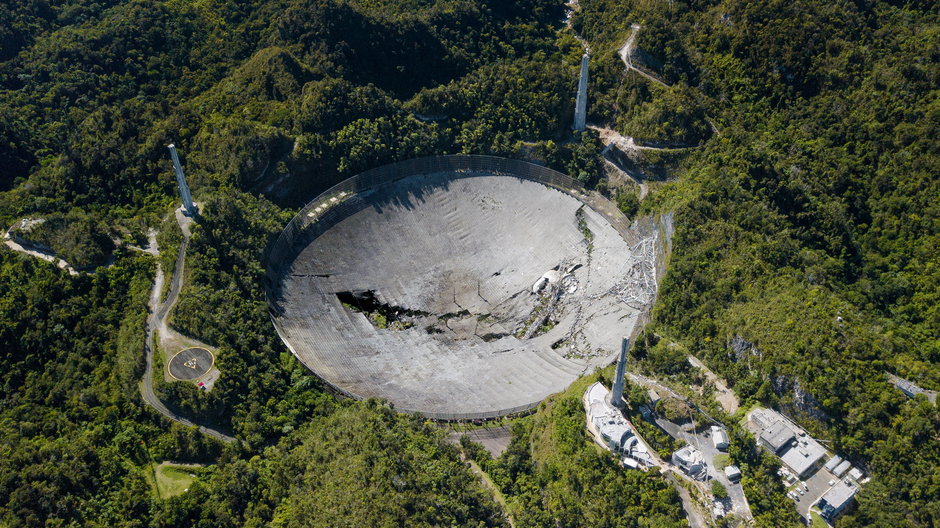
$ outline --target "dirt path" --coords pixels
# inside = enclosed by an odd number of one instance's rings
[[[572,29],[572,20],[573,16],[580,8],[578,0],[571,0],[565,4],[568,9],[566,14],[565,25],[570,29]],[[581,43],[585,53],[590,54],[590,46],[586,39],[585,39],[578,34],[573,32],[574,37]]]
[[[149,254],[157,257],[159,253],[156,240],[156,229],[150,228],[147,233],[148,241],[147,246],[137,246],[129,244],[125,244],[126,248]]]
[[[691,365],[702,370],[708,380],[714,384],[716,389],[715,397],[718,402],[727,413],[732,415],[738,410],[740,403],[738,398],[723,379],[720,378],[697,358],[689,354],[688,361]]]
[[[622,60],[628,68],[632,68],[632,56],[635,49],[635,40],[638,33],[641,28],[638,24],[633,24],[631,27],[631,33],[626,42],[618,51],[618,53]]]
[[[18,243],[11,238],[9,233],[4,233],[4,244],[14,251],[18,252],[38,258],[54,264],[61,269],[65,270],[71,275],[76,277],[80,273],[72,267],[69,263],[50,252],[42,251],[32,248],[28,248]]]
[[[632,61],[633,55],[635,51],[635,39],[641,28],[638,24],[631,25],[631,33],[626,42],[620,49],[618,53],[625,65],[628,71],[633,71],[649,80],[662,86],[667,88],[670,86],[662,80],[648,72],[634,65]]]
[[[156,395],[153,389],[154,355],[154,335],[158,330],[166,328],[166,320],[167,316],[177,300],[181,288],[186,248],[190,237],[189,222],[184,228],[181,220],[183,236],[175,265],[175,272],[172,277],[170,291],[165,302],[161,304],[159,300],[165,278],[161,265],[157,261],[157,271],[149,303],[150,313],[147,322],[145,345],[146,365],[145,371],[141,384],[141,395],[145,403],[162,415],[169,419],[190,427],[196,427],[203,433],[225,442],[233,442],[235,438],[213,428],[195,423],[168,409]],[[151,247],[158,252],[155,237],[151,243]],[[178,219],[182,216],[178,209],[177,214]]]
[[[471,470],[481,481],[484,486],[491,494],[494,499],[500,506],[511,527],[515,528],[514,520],[509,513],[508,506],[502,493],[484,470],[474,461],[465,457],[461,453],[461,459],[468,464]]]
[[[626,153],[633,153],[644,150],[658,151],[671,150],[679,150],[688,147],[683,147],[669,148],[639,145],[635,141],[633,137],[623,135],[613,129],[594,125],[587,125],[587,128],[597,131],[602,142],[606,146],[613,144]]]
[[[682,502],[684,512],[686,512],[690,528],[707,528],[708,522],[704,515],[696,506],[695,502],[688,489],[683,486],[673,473],[666,473],[667,480],[671,481],[678,493]]]
[[[25,246],[17,242],[11,237],[9,232],[5,232],[3,237],[5,245],[14,251],[47,261],[66,271],[72,276],[77,276],[81,273],[65,260],[59,257],[53,252]],[[154,255],[158,254],[155,237],[157,232],[151,228],[148,232],[148,247],[142,247],[136,246],[129,244],[122,244],[120,240],[117,240],[116,246],[122,245],[130,249]],[[107,263],[98,267],[107,267],[113,264],[114,260],[113,254]]]

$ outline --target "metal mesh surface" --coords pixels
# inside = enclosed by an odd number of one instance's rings
[[[439,156],[405,161],[373,169],[343,181],[312,200],[287,225],[268,254],[266,287],[272,320],[281,338],[303,363],[337,391],[353,398],[385,397],[399,409],[441,420],[487,419],[526,411],[591,368],[609,363],[621,335],[630,334],[646,306],[631,306],[620,298],[630,285],[620,280],[638,266],[630,253],[644,242],[620,211],[602,196],[586,190],[576,180],[548,168],[521,161],[487,156]],[[491,343],[460,335],[441,344],[412,329],[398,332],[373,327],[365,316],[345,310],[334,294],[341,289],[362,290],[375,288],[389,305],[457,315],[468,324],[492,317],[509,332]],[[519,281],[534,280],[555,261],[566,266],[578,261],[580,270],[570,273],[570,282],[579,285],[559,305],[559,324],[545,335],[527,341],[511,335],[510,314],[526,309],[517,293]],[[469,201],[492,195],[505,200],[489,218],[467,218],[448,226],[450,211],[466,216]],[[521,277],[510,285],[507,278],[487,278],[505,251],[519,251],[512,272]],[[587,205],[586,223],[594,233],[593,263],[576,225],[574,213]],[[570,357],[554,346],[567,340],[574,344],[580,339],[591,357]],[[385,237],[377,224],[390,219],[394,231],[427,228],[428,232]],[[454,306],[444,306],[439,289],[450,286],[454,282]],[[472,299],[466,283],[476,280],[477,295],[498,300],[487,302]],[[476,250],[453,263],[446,259],[466,247]],[[409,275],[408,259],[412,259],[422,283]],[[452,278],[451,268],[461,268],[465,274]],[[487,236],[499,247],[487,248]],[[436,244],[451,244],[449,252]],[[532,239],[534,248],[521,248]],[[480,262],[465,263],[479,255]]]

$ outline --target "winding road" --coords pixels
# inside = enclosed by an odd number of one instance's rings
[[[632,32],[625,43],[618,52],[627,69],[632,70],[651,81],[668,88],[670,86],[661,79],[642,69],[634,65],[632,61],[633,54],[635,50],[635,40],[641,26],[634,23],[631,27]]]
[[[170,289],[166,301],[160,304],[160,296],[165,278],[161,265],[157,261],[157,272],[149,302],[150,314],[147,321],[145,347],[146,367],[141,386],[141,395],[145,403],[165,417],[183,425],[197,428],[202,433],[227,443],[234,442],[235,438],[226,434],[219,430],[203,425],[199,425],[167,408],[154,392],[152,379],[154,368],[154,336],[158,329],[165,329],[167,316],[177,301],[181,288],[185,262],[185,255],[190,236],[189,225],[192,221],[184,216],[183,218],[178,209],[176,214],[183,235],[170,284]],[[151,247],[156,248],[155,242]]]

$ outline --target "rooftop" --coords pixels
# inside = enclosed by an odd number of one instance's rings
[[[821,501],[823,501],[834,509],[839,510],[851,500],[857,492],[858,488],[846,484],[841,481],[834,486],[822,497]]]
[[[774,451],[786,465],[798,475],[802,476],[817,464],[826,454],[826,449],[802,429],[783,415],[771,409],[757,409],[752,412],[749,419],[756,428],[755,434],[759,436],[762,443]]]
[[[760,437],[766,444],[776,452],[778,452],[787,445],[794,439],[795,435],[794,431],[786,424],[781,421],[777,421],[772,423],[769,427],[761,432]]]
[[[783,453],[780,457],[783,462],[799,476],[803,475],[809,470],[821,459],[825,456],[825,449],[810,437],[807,436],[795,441],[796,445],[792,446]]]
[[[842,462],[842,458],[838,455],[834,455],[825,465],[825,470],[832,471]]]
[[[721,444],[728,445],[729,441],[727,433],[723,428],[716,426],[712,426],[711,430],[713,441],[716,446],[723,445]]]
[[[683,463],[688,464],[700,463],[703,458],[701,452],[692,445],[686,445],[674,453],[675,456],[683,461]]]

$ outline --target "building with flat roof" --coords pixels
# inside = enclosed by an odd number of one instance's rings
[[[728,465],[730,466],[725,467],[724,471],[727,477],[733,482],[740,480],[741,476],[740,470],[737,466],[733,465]]]
[[[827,519],[832,521],[839,515],[849,506],[858,490],[856,487],[848,485],[843,482],[839,482],[828,491],[819,501],[819,507],[823,516]]]
[[[729,442],[728,436],[726,431],[722,427],[716,426],[712,426],[711,429],[712,440],[716,449],[722,450],[726,450],[728,448]]]
[[[672,454],[672,463],[679,467],[689,475],[697,479],[703,477],[705,472],[705,466],[702,453],[692,445],[686,445]]]
[[[815,471],[821,464],[826,454],[825,448],[801,428],[781,414],[771,409],[756,409],[750,414],[749,419],[760,444],[780,458],[782,462],[801,479]]]
[[[824,466],[826,470],[832,472],[843,460],[839,455],[834,455]]]
[[[804,436],[799,437],[791,441],[790,447],[779,455],[782,462],[793,471],[798,478],[804,478],[814,471],[820,466],[825,455],[825,451],[823,447],[804,433]]]
[[[851,462],[844,460],[832,471],[834,475],[838,477],[842,477],[851,467]]]
[[[759,442],[775,454],[779,454],[788,447],[795,437],[795,433],[783,421],[774,421],[768,428],[763,430],[759,437]]]

